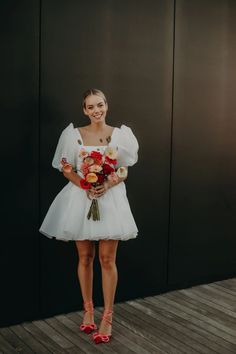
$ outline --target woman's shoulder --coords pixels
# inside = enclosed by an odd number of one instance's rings
[[[71,121],[71,123],[65,127],[62,131],[60,136],[60,140],[65,143],[69,141],[73,141],[75,140],[77,135],[75,134],[75,130],[74,125]]]
[[[132,137],[134,136],[133,129],[131,127],[124,124],[123,124],[119,127],[121,128],[118,128],[120,132],[120,135],[123,136],[127,137],[132,136]]]

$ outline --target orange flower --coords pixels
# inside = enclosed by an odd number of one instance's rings
[[[94,163],[94,159],[93,158],[88,156],[88,157],[85,158],[84,161],[86,164],[91,165]]]
[[[84,158],[86,158],[88,156],[88,152],[83,148],[82,148],[79,153],[79,157]]]
[[[86,177],[86,181],[90,183],[94,183],[97,182],[98,178],[96,174],[94,173],[88,173]]]

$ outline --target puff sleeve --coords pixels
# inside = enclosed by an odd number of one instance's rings
[[[76,164],[76,155],[77,147],[75,135],[74,127],[72,123],[70,123],[62,132],[59,139],[55,152],[52,162],[52,166],[62,172],[62,166],[60,162],[62,158],[66,158],[68,163],[72,164],[73,168],[75,168]]]
[[[131,166],[135,164],[137,162],[138,158],[138,151],[139,147],[138,142],[135,136],[132,131],[128,126],[124,125],[122,125],[120,129],[120,133],[118,141],[118,152],[117,167],[126,166]]]

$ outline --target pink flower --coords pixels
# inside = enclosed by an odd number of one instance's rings
[[[85,163],[82,163],[80,168],[84,176],[88,174],[89,172],[89,164],[88,164],[84,162]]]
[[[102,167],[98,165],[94,164],[95,165],[91,165],[89,168],[89,172],[92,172],[97,173],[101,171],[102,169]]]
[[[83,148],[82,147],[79,153],[79,157],[84,158],[86,158],[88,156],[88,152]]]
[[[115,183],[118,183],[118,177],[116,173],[114,172],[110,172],[112,173],[108,176],[108,180]]]

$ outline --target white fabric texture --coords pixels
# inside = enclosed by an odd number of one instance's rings
[[[122,182],[108,190],[102,197],[98,198],[100,217],[100,221],[88,220],[87,216],[91,203],[87,196],[86,191],[69,181],[57,195],[50,206],[39,230],[44,235],[50,238],[54,237],[59,240],[65,241],[74,240],[94,240],[107,239],[126,240],[136,238],[138,231],[135,221],[132,214],[127,196],[125,183]],[[103,152],[106,146],[85,146],[79,131],[71,122],[62,132],[58,142],[52,163],[53,167],[61,171],[61,166],[60,162],[63,157],[74,166],[80,176],[83,176],[79,170],[82,160],[79,156],[80,148],[86,149],[89,152],[93,150]],[[123,125],[119,128],[114,128],[109,146],[118,147],[117,167],[124,166],[128,167],[134,165],[138,159],[138,152],[139,146],[137,140],[132,131],[129,127]]]

